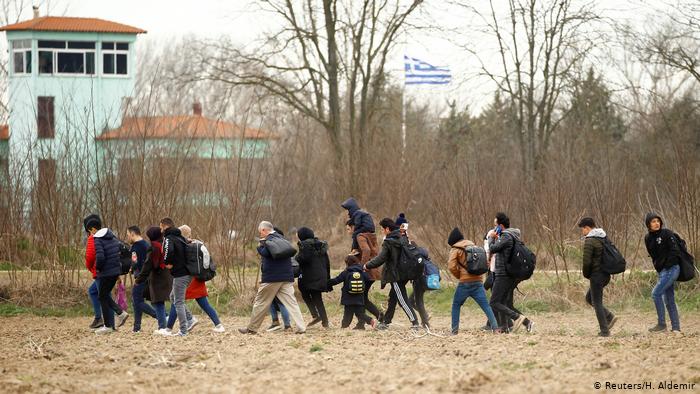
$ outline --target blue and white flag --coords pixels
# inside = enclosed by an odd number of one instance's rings
[[[449,67],[441,66],[434,66],[421,60],[404,55],[405,69],[405,85],[429,84],[433,85],[448,84],[451,82],[451,72]]]

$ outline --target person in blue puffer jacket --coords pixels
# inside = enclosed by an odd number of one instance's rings
[[[115,323],[114,312],[110,306],[111,297],[111,293],[121,273],[120,254],[120,242],[109,228],[103,228],[95,233],[94,238],[96,268],[97,278],[99,279],[98,298],[100,302],[103,316],[104,326],[96,330],[96,334],[108,334],[115,331]]]

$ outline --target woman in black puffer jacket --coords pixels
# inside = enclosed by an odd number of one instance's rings
[[[298,245],[299,249],[296,259],[299,264],[300,274],[298,282],[299,289],[306,304],[313,318],[308,327],[321,322],[324,328],[329,326],[328,319],[321,293],[327,291],[330,278],[330,266],[328,254],[328,246],[326,242],[318,240],[310,228],[302,227],[297,232],[299,240]]]

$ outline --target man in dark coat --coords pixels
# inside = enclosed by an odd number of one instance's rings
[[[176,227],[174,221],[170,218],[165,218],[160,221],[160,227],[164,237],[163,248],[163,258],[165,266],[169,269],[173,278],[173,282],[171,296],[171,301],[175,307],[180,327],[180,331],[173,336],[185,336],[188,332],[190,323],[187,319],[188,313],[185,303],[186,291],[192,280],[192,278],[186,267],[186,248],[187,242],[181,233],[180,229]]]
[[[407,238],[402,236],[398,227],[392,219],[388,218],[384,218],[379,223],[385,236],[381,251],[378,255],[365,264],[364,269],[366,270],[383,266],[382,281],[382,286],[389,284],[391,289],[389,295],[388,305],[382,321],[378,324],[377,329],[386,329],[391,322],[396,308],[397,302],[405,312],[412,325],[412,329],[419,329],[420,327],[415,313],[408,300],[406,288],[406,274],[400,272],[400,260],[403,247],[408,247],[408,242]]]
[[[114,302],[111,297],[111,293],[121,273],[120,250],[120,242],[109,228],[102,228],[94,234],[95,260],[95,265],[97,277],[99,281],[98,297],[100,301],[103,316],[104,326],[95,331],[97,335],[109,334],[115,331],[115,326],[114,311],[109,302]]]
[[[301,227],[297,232],[299,240],[298,245],[298,253],[295,258],[299,264],[300,272],[298,286],[302,296],[313,318],[313,320],[307,326],[311,326],[321,322],[324,327],[328,327],[329,323],[322,297],[322,292],[326,291],[330,277],[330,264],[328,254],[328,245],[325,241],[321,241],[316,238],[312,229],[305,227]]]

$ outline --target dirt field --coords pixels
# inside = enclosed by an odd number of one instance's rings
[[[304,335],[280,332],[249,336],[240,335],[234,330],[246,323],[244,318],[223,316],[228,333],[214,334],[205,316],[200,316],[201,324],[186,338],[151,337],[154,321],[146,319],[143,333],[136,335],[125,329],[107,337],[99,337],[88,331],[89,318],[46,318],[25,316],[0,319],[0,392],[155,392],[160,389],[175,392],[241,392],[245,393],[306,392],[542,392],[546,393],[595,392],[594,382],[634,383],[650,381],[654,388],[646,392],[658,392],[658,382],[695,383],[695,388],[684,392],[700,392],[700,314],[682,316],[684,335],[676,336],[668,333],[652,335],[645,331],[655,316],[623,314],[612,338],[598,339],[593,322],[593,313],[555,314],[536,315],[536,332],[532,334],[491,335],[477,331],[484,318],[476,312],[465,310],[462,317],[463,330],[458,337],[415,336],[408,331],[404,316],[397,315],[396,322],[402,326],[383,332],[312,328]],[[432,318],[436,333],[445,334],[450,321],[446,316]],[[339,318],[335,315],[333,321],[337,327]]]

